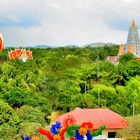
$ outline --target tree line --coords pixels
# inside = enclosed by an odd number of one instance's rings
[[[13,138],[20,139],[28,133],[29,134],[36,133],[36,129],[42,126],[46,127],[51,122],[48,118],[52,111],[67,112],[77,107],[84,108],[108,108],[124,116],[130,116],[140,114],[140,62],[131,54],[126,54],[120,57],[120,62],[117,66],[106,60],[108,55],[118,55],[118,48],[117,44],[112,46],[107,46],[94,48],[89,46],[84,48],[70,47],[65,47],[41,49],[32,49],[33,55],[33,60],[29,60],[25,63],[18,60],[9,61],[6,48],[0,55],[0,115],[0,136],[2,136],[4,140],[9,140]]]

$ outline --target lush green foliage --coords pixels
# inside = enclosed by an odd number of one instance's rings
[[[11,61],[6,57],[7,50],[0,54],[0,92],[1,106],[0,106],[2,114],[0,117],[1,126],[0,131],[0,135],[9,139],[12,137],[24,136],[27,125],[37,124],[37,128],[48,123],[49,123],[48,117],[52,111],[59,111],[66,112],[72,110],[77,107],[86,108],[96,108],[100,107],[105,108],[109,108],[118,113],[124,116],[129,116],[140,113],[140,62],[133,56],[129,54],[126,54],[120,58],[120,64],[116,65],[106,61],[107,55],[117,55],[118,51],[118,46],[107,46],[103,47],[95,48],[90,47],[82,48],[71,48],[63,47],[51,49],[32,49],[34,60],[29,60],[25,63],[17,60]],[[28,127],[26,132],[32,135],[33,131]],[[12,130],[9,135],[7,133],[11,126],[11,122],[13,126]]]
[[[125,118],[128,120],[129,124],[130,125],[126,128],[120,131],[119,131],[118,135],[122,137],[125,137],[127,139],[139,140],[140,138],[140,126],[139,128],[140,124],[140,115],[135,115],[137,116],[129,117]]]
[[[14,110],[15,109],[13,109],[6,103],[1,100],[0,101],[0,134],[1,138],[5,139],[3,140],[11,139],[17,132],[19,128],[18,126],[20,122],[18,117]]]

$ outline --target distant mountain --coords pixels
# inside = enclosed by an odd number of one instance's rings
[[[13,46],[5,46],[5,48],[32,48],[32,46],[21,46],[17,47]]]
[[[56,46],[44,45],[39,45],[32,47],[35,48],[53,48],[62,47],[75,48],[80,47],[77,45],[68,45],[60,46]]]
[[[65,45],[63,46],[59,46],[62,47],[73,48],[77,48],[81,46],[75,45]]]
[[[35,46],[21,46],[17,47],[13,46],[5,46],[5,48],[56,48],[56,46],[43,45],[37,45]]]
[[[31,47],[33,48],[56,48],[57,46],[44,45],[38,45],[36,46]]]
[[[87,46],[94,47],[104,47],[105,45],[109,46],[116,45],[118,44],[110,43],[96,42],[98,43],[92,43],[81,46],[75,45],[70,45],[58,46],[44,45],[29,46],[22,46],[18,47],[12,46],[7,46],[4,48],[51,48],[64,47],[72,48],[83,47],[89,47]]]
[[[92,47],[104,47],[105,45],[109,46],[116,45],[118,44],[110,43],[96,42],[98,43],[96,43],[87,44],[81,47],[87,47],[89,46]]]

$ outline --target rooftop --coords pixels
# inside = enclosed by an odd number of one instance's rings
[[[67,118],[68,116],[72,116],[76,119],[76,123],[80,125],[83,122],[87,122],[89,121],[93,123],[94,125],[94,129],[100,129],[98,128],[102,125],[105,125],[106,127],[106,129],[119,129],[124,128],[128,126],[128,123],[123,117],[116,113],[108,109],[82,109],[78,108],[74,110],[65,114],[59,116],[55,118],[56,121],[60,121],[62,123],[66,117]]]

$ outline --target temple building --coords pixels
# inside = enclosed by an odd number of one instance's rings
[[[122,45],[122,43],[119,48],[119,54],[117,55],[122,55],[126,53],[130,53],[134,55],[138,58],[140,57],[140,45],[139,36],[138,29],[136,25],[134,20],[133,20],[131,25],[129,29],[127,40],[127,41],[126,45]]]
[[[119,49],[118,56],[109,56],[108,55],[107,60],[113,63],[114,64],[118,64],[119,62],[119,56],[124,54],[126,53],[130,53],[136,56],[139,61],[140,55],[140,43],[138,29],[136,25],[134,20],[133,20],[128,32],[128,35],[126,44],[121,44],[119,47]]]
[[[22,49],[14,49],[16,50],[12,50],[8,52],[8,55],[11,60],[16,59],[23,60],[21,61],[26,62],[28,58],[29,59],[33,59],[32,52],[30,50]]]
[[[115,138],[118,131],[123,129],[127,127],[128,125],[128,121],[124,118],[118,114],[108,109],[104,109],[100,108],[96,109],[85,109],[77,108],[72,111],[69,112],[62,115],[57,116],[55,119],[56,123],[58,121],[62,123],[66,119],[64,118],[70,117],[74,117],[76,121],[76,124],[81,125],[83,121],[84,122],[92,122],[94,125],[93,131],[98,130],[100,126],[104,124],[106,127],[106,128],[100,136],[105,138],[98,138],[97,136],[97,139],[95,137],[94,139],[102,140],[125,140],[122,138]]]

